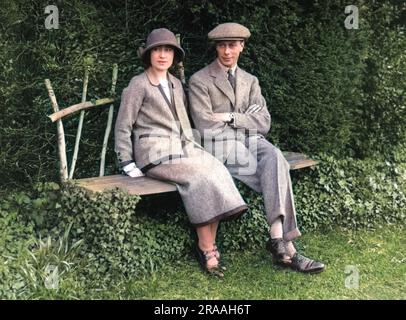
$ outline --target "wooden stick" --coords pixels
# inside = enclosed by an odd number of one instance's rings
[[[77,159],[77,158],[81,136],[85,112],[82,110],[80,114],[80,115],[75,142],[73,157],[72,156],[71,166],[69,174],[69,179],[72,179],[73,177],[74,172]],[[86,102],[87,91],[89,76],[89,67],[86,67],[84,77],[82,94],[82,98],[81,102],[83,103]]]
[[[77,111],[94,107],[111,103],[115,101],[115,99],[113,98],[102,98],[104,99],[99,99],[94,102],[94,103],[90,101],[87,101],[83,103],[76,104],[54,113],[48,116],[51,120],[53,122],[54,122],[60,119]]]
[[[181,79],[182,84],[186,84],[185,74],[184,69],[183,63],[181,60],[177,65],[177,67],[179,71],[180,77],[180,81]],[[180,34],[176,34],[176,39],[178,44],[181,45],[180,36]]]
[[[105,157],[107,148],[108,140],[110,134],[113,118],[114,107],[112,103],[109,108],[108,119],[104,137],[102,150],[101,155],[101,161],[100,166],[99,177],[104,176],[105,164]],[[118,65],[114,63],[113,68],[112,80],[111,95],[113,95],[114,96],[116,88],[116,84],[118,75]]]
[[[62,183],[68,179],[67,161],[66,152],[66,147],[63,124],[61,120],[58,120],[57,125],[58,149],[60,164],[60,177]],[[59,108],[53,89],[51,83],[49,79],[45,79],[45,85],[47,89],[48,93],[54,112],[58,112]]]

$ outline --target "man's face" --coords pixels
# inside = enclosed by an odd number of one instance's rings
[[[232,41],[220,41],[216,43],[216,49],[218,58],[222,65],[223,65],[230,68],[236,65],[240,54],[243,50],[244,46],[244,41],[240,40],[236,40]]]

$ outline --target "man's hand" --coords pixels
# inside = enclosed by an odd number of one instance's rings
[[[213,115],[212,120],[218,122],[224,122],[226,123],[231,121],[232,120],[231,113],[213,113]]]
[[[247,114],[250,114],[258,112],[262,109],[262,106],[256,104],[252,104],[254,105],[249,106],[247,110],[243,113]]]
[[[126,174],[127,175],[133,178],[138,177],[144,176],[144,175],[141,171],[141,170],[136,167],[134,162],[131,163],[123,167],[123,170]]]

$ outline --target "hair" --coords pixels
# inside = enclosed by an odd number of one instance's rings
[[[178,64],[181,60],[182,62],[182,54],[179,49],[174,46],[170,45],[164,45],[162,46],[167,46],[173,48],[174,52],[174,57],[173,62],[171,67]],[[144,69],[148,69],[151,65],[151,50],[156,47],[152,47],[154,48],[150,48],[144,55],[142,61],[144,68]]]
[[[228,41],[238,41],[243,44],[245,44],[246,40],[244,39],[237,39],[233,40],[217,40],[212,42],[213,44],[214,49],[216,47],[218,43]]]

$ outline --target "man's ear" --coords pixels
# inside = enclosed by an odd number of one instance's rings
[[[242,40],[241,41],[240,43],[241,45],[240,53],[241,52],[243,51],[245,42]]]

